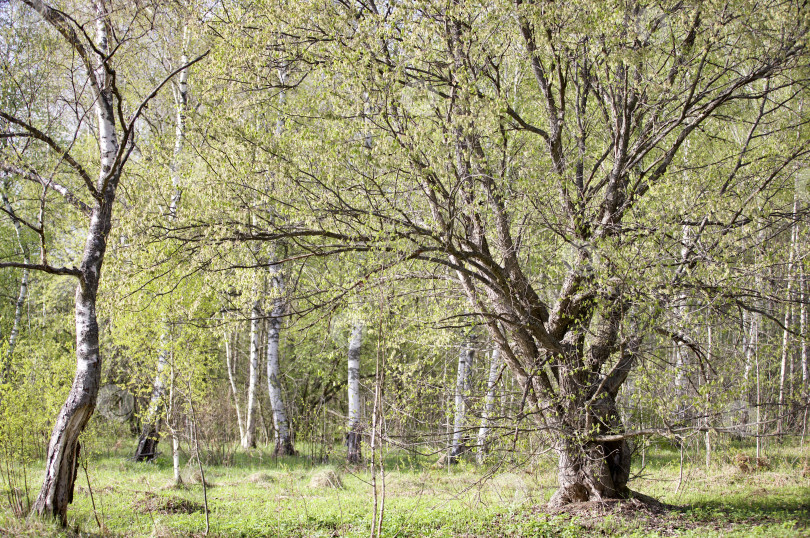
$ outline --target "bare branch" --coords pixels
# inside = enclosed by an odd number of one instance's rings
[[[78,268],[74,267],[69,268],[65,267],[56,267],[45,264],[37,264],[14,262],[0,262],[0,268],[19,268],[44,272],[56,275],[80,277],[83,275]]]
[[[89,175],[81,164],[76,161],[68,151],[64,149],[54,140],[49,136],[35,127],[26,122],[15,117],[0,111],[0,117],[27,130],[34,138],[45,143],[50,147],[74,169],[83,180],[86,186],[94,198],[99,198],[98,193]]]
[[[27,180],[41,185],[46,188],[54,190],[63,196],[68,203],[72,205],[86,216],[90,216],[92,212],[92,208],[84,202],[65,186],[57,183],[51,179],[43,177],[31,170],[27,170],[4,162],[0,162],[0,170],[17,175]]]

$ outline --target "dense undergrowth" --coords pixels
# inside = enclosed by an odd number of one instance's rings
[[[436,465],[438,457],[388,452],[384,464],[384,536],[519,536],[523,537],[568,536],[798,536],[810,534],[810,478],[807,463],[810,450],[795,443],[771,443],[758,465],[751,446],[728,443],[715,453],[707,470],[703,454],[694,449],[687,453],[681,468],[681,451],[670,445],[650,446],[642,459],[637,456],[633,488],[667,504],[660,508],[633,501],[586,504],[551,513],[543,506],[555,489],[554,462],[550,455],[530,457],[515,453],[493,458],[488,466],[478,467],[467,461],[451,467]],[[182,487],[173,486],[170,457],[163,455],[153,464],[134,463],[128,459],[132,441],[127,439],[89,439],[79,474],[67,530],[17,516],[36,495],[42,463],[3,461],[0,536],[201,536],[205,529],[203,489],[196,463],[184,459]],[[369,536],[371,527],[373,499],[369,468],[343,466],[336,448],[331,463],[316,463],[308,456],[273,458],[269,448],[247,452],[232,450],[225,465],[208,465],[205,470],[212,536]],[[379,500],[383,498],[382,477],[377,476]]]

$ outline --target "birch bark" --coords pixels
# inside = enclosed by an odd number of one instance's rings
[[[19,334],[19,329],[23,310],[28,293],[29,275],[29,270],[25,267],[22,271],[19,294],[15,302],[15,314],[9,336],[5,362],[0,377],[0,382],[7,380],[11,372],[13,355]],[[30,264],[30,252],[21,234],[21,226],[19,221],[16,217],[7,195],[4,191],[2,194],[2,201],[7,213],[12,216],[13,224],[18,244],[21,250],[25,264]]]
[[[259,372],[260,332],[261,310],[260,305],[260,301],[256,300],[253,304],[251,311],[251,321],[250,344],[248,399],[245,432],[241,442],[243,449],[254,448],[256,445],[255,433],[257,420],[257,392]]]
[[[348,431],[346,440],[347,448],[347,462],[353,464],[362,462],[362,450],[361,446],[362,428],[360,413],[360,389],[359,376],[363,325],[359,323],[353,327],[348,350]]]
[[[109,14],[105,2],[97,1],[93,3],[96,14],[96,52],[78,44],[73,48],[80,48],[88,56],[96,59],[95,69],[91,77],[96,98],[95,107],[100,158],[100,166],[96,188],[98,195],[91,211],[85,246],[81,257],[79,282],[75,296],[76,353],[77,362],[75,375],[68,397],[55,422],[48,448],[43,484],[32,508],[34,514],[56,518],[62,525],[66,524],[67,506],[73,499],[73,491],[80,451],[79,436],[94,412],[101,376],[101,357],[99,347],[99,329],[96,314],[96,301],[102,266],[112,222],[112,211],[121,171],[115,160],[120,150],[114,112],[115,100],[113,90],[114,81],[107,62],[109,27]],[[45,20],[58,29],[66,27],[71,28],[62,15],[40,0],[23,1],[42,15]]]
[[[161,350],[158,355],[156,374],[147,414],[139,440],[134,457],[135,461],[151,461],[156,458],[165,398],[165,379],[166,373],[169,368],[167,350]],[[177,86],[174,93],[175,105],[175,140],[173,150],[173,156],[170,166],[170,175],[174,191],[169,205],[168,218],[170,222],[176,219],[178,206],[182,192],[180,184],[179,167],[179,161],[184,142],[186,113],[188,101],[188,90],[189,68],[184,68],[178,74]],[[184,25],[180,66],[188,64],[187,50],[189,35],[188,25]],[[177,460],[176,451],[179,445],[174,428],[170,427],[172,438],[173,461]]]
[[[496,387],[500,374],[501,367],[500,355],[500,351],[497,347],[492,351],[487,386],[487,390],[480,429],[479,430],[477,442],[477,464],[482,465],[488,452],[489,421],[495,406],[496,392]]]
[[[295,453],[280,381],[279,347],[281,320],[285,310],[284,285],[280,265],[272,262],[269,267],[271,284],[272,306],[268,321],[267,366],[267,378],[269,395],[272,408],[275,434],[275,443],[274,454],[278,456],[294,455]]]
[[[472,365],[475,353],[474,346],[474,340],[472,340],[462,345],[459,354],[455,399],[455,409],[454,426],[449,462],[453,463],[457,462],[459,456],[467,450],[464,438],[464,432],[466,413],[466,403],[471,387],[471,379]]]

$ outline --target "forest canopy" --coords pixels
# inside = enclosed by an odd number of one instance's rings
[[[176,481],[181,441],[186,429],[214,444],[252,449],[263,438],[279,457],[297,454],[297,443],[346,444],[346,459],[356,466],[383,444],[425,455],[444,453],[448,465],[474,454],[480,464],[530,438],[556,454],[558,486],[550,506],[647,496],[630,490],[632,459],[639,445],[656,436],[679,440],[698,432],[716,434],[756,439],[805,433],[808,403],[806,239],[809,168],[807,5],[797,1],[736,2],[314,1],[142,2],[17,0],[0,4],[0,169],[2,184],[0,264],[1,412],[7,424],[0,436],[33,439],[47,472],[32,511],[64,521],[73,495],[81,435],[100,403],[115,399],[133,430],[133,460],[151,462],[171,439]]]

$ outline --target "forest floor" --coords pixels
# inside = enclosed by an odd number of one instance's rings
[[[810,448],[770,442],[758,464],[752,448],[728,443],[715,450],[709,469],[705,465],[705,453],[696,446],[682,452],[670,446],[651,447],[635,461],[637,477],[630,483],[633,489],[659,499],[664,505],[656,508],[636,501],[582,504],[563,511],[551,511],[544,505],[555,489],[554,463],[550,454],[529,456],[513,452],[481,468],[468,461],[449,467],[437,465],[438,456],[417,456],[396,452],[385,455],[383,536],[477,537],[684,536],[810,536]],[[268,448],[245,452],[228,449],[213,455],[219,462],[204,467],[210,518],[210,536],[258,537],[263,536],[369,536],[374,505],[369,468],[313,463],[315,454],[273,459]],[[202,536],[205,530],[203,489],[196,463],[183,463],[184,487],[173,487],[170,455],[163,455],[153,464],[135,463],[127,459],[134,441],[93,442],[86,464],[79,469],[74,502],[70,508],[67,532],[44,523],[14,516],[15,502],[23,506],[36,495],[42,464],[34,460],[24,467],[0,460],[0,536]],[[382,502],[382,478],[378,475],[378,502]]]

